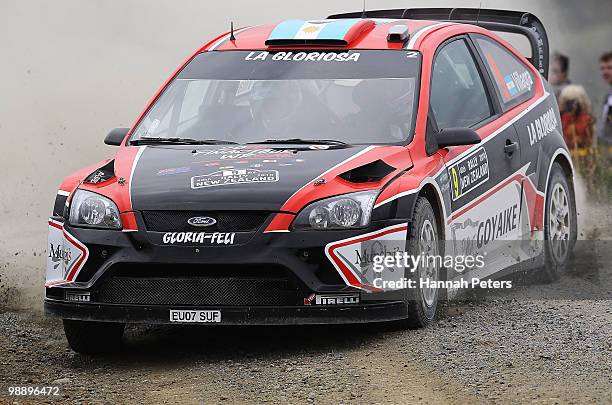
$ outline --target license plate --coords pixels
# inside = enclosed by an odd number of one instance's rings
[[[221,310],[170,310],[170,322],[185,323],[221,323]]]

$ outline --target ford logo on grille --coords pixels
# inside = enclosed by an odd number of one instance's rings
[[[211,226],[217,223],[217,222],[214,218],[205,216],[200,216],[198,217],[193,217],[189,219],[188,219],[187,223],[192,226],[197,227],[206,227]]]

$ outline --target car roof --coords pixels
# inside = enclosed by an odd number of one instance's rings
[[[331,46],[324,42],[318,43],[312,43],[308,45],[287,43],[280,46],[270,46],[265,43],[271,36],[275,29],[283,24],[288,25],[299,22],[293,26],[299,26],[302,22],[306,24],[333,24],[346,23],[349,19],[293,20],[282,21],[276,24],[261,25],[241,28],[234,30],[235,40],[230,40],[230,31],[203,46],[198,52],[214,50],[252,50],[267,49],[271,50],[278,49],[321,49],[326,48],[335,49],[411,49],[410,43],[424,31],[451,25],[458,25],[456,23],[422,20],[375,18],[367,19],[352,19],[353,24],[370,24],[367,28],[361,31],[345,45],[337,46]],[[410,37],[407,43],[388,41],[389,30],[396,25],[407,26]]]

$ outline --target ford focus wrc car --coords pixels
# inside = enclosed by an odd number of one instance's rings
[[[548,43],[542,23],[532,14],[509,11],[462,9],[400,9],[341,14],[315,21],[289,20],[275,24],[234,29],[199,48],[167,81],[131,129],[119,128],[110,132],[104,142],[119,147],[115,156],[69,175],[60,186],[49,225],[45,312],[62,318],[69,345],[78,352],[106,351],[120,341],[125,323],[306,324],[396,321],[407,327],[423,327],[434,320],[442,301],[461,292],[427,285],[414,288],[389,288],[403,276],[443,281],[467,275],[489,280],[515,270],[540,269],[544,278],[555,279],[562,270],[576,237],[573,167],[561,134],[559,113],[546,76],[548,68]],[[376,257],[401,252],[462,255],[478,252],[486,255],[486,265],[463,274],[440,265],[422,266],[410,274],[403,268],[373,269]],[[530,55],[523,56],[493,31],[524,35],[530,42]]]

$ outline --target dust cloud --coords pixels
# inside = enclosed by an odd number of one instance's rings
[[[26,307],[40,310],[43,294],[47,223],[57,188],[64,177],[78,168],[112,156],[114,150],[102,144],[105,134],[113,127],[130,126],[157,88],[188,55],[204,43],[228,29],[231,19],[239,26],[273,22],[288,18],[320,18],[332,13],[361,9],[361,0],[286,2],[280,0],[215,2],[195,1],[168,2],[140,0],[113,2],[86,0],[35,1],[31,0],[1,0],[0,6],[0,138],[2,145],[0,172],[5,180],[0,195],[0,306]],[[597,84],[596,58],[602,49],[597,44],[608,46],[609,23],[606,19],[612,12],[603,10],[611,2],[531,1],[516,0],[509,5],[507,1],[483,1],[483,7],[524,9],[539,15],[548,28],[553,48],[562,50],[579,59],[585,68],[574,62],[576,75]],[[444,6],[452,2],[424,1],[368,1],[370,8],[400,8],[404,6]],[[477,6],[479,1],[452,1],[453,6]]]

